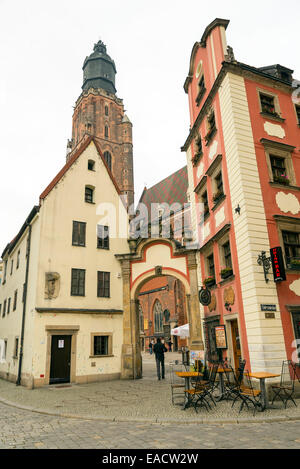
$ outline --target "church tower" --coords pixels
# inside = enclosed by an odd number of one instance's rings
[[[85,60],[83,66],[83,79],[82,92],[76,102],[72,122],[72,139],[68,141],[67,152],[67,161],[88,136],[94,136],[98,140],[105,159],[122,193],[127,201],[128,208],[134,201],[133,158],[132,135],[132,125],[124,110],[123,101],[116,96],[115,80],[116,68],[114,62],[107,53],[106,47],[101,40],[94,47],[94,51]]]

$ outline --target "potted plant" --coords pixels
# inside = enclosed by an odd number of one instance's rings
[[[291,269],[300,270],[300,259],[292,258],[290,261],[290,267]]]
[[[284,174],[280,174],[282,175],[274,176],[274,182],[277,182],[281,184],[288,185],[290,184],[289,178]]]
[[[216,282],[215,277],[211,276],[209,276],[203,280],[204,285],[207,287],[209,287],[215,285]]]
[[[225,279],[229,277],[233,274],[233,269],[230,267],[225,267],[227,268],[223,268],[220,273],[222,279]]]

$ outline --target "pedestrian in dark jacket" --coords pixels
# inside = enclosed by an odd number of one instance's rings
[[[157,374],[158,380],[163,379],[165,379],[164,355],[164,353],[168,351],[164,344],[162,344],[160,339],[158,338],[156,343],[153,348],[156,360]]]

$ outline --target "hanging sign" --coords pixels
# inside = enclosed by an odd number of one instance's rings
[[[199,302],[204,306],[208,306],[211,302],[211,295],[210,290],[202,288],[201,289],[199,292]]]
[[[282,248],[280,247],[275,247],[270,249],[271,260],[273,269],[274,281],[276,282],[281,281],[285,281],[286,279],[285,269],[283,259]]]
[[[225,325],[218,325],[220,326],[215,326],[216,348],[221,349],[227,349],[227,339],[226,334]]]

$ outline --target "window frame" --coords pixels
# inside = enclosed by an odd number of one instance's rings
[[[103,225],[97,224],[97,249],[102,249],[109,250],[110,248],[109,230],[109,226],[107,225]],[[103,229],[103,234],[107,233],[107,236],[104,236],[100,237],[99,234],[99,228]],[[100,242],[99,242],[101,239],[102,243],[102,246]]]
[[[262,138],[261,142],[264,148],[269,175],[270,183],[278,184],[282,186],[296,186],[296,177],[294,168],[292,155],[294,147],[289,146],[268,140]],[[289,184],[285,184],[282,182],[275,181],[272,168],[271,157],[276,157],[284,159],[285,169]]]
[[[16,311],[17,307],[17,300],[18,290],[16,289],[14,293],[13,309],[13,311]]]
[[[284,266],[287,272],[290,273],[294,273],[296,272],[294,271],[299,269],[291,268],[289,267],[287,261],[285,251],[285,246],[283,237],[283,233],[284,231],[297,233],[300,237],[300,219],[298,220],[288,220],[283,216],[277,216],[276,219],[277,225],[277,229],[279,240],[280,245],[282,249]]]
[[[85,187],[85,195],[84,199],[86,203],[94,204],[95,187],[87,185]],[[92,191],[89,194],[88,196],[88,191]]]
[[[300,104],[295,104],[295,110],[297,122],[297,124],[300,128]]]
[[[275,93],[265,89],[261,88],[257,88],[258,97],[260,113],[263,116],[267,118],[284,121],[283,120],[282,116],[279,101],[278,95]],[[263,95],[269,98],[272,98],[274,103],[274,113],[270,113],[266,112],[263,110],[263,106],[261,100],[261,95]]]
[[[90,358],[113,357],[113,333],[109,332],[94,332],[96,333],[91,333],[91,345]],[[107,337],[107,354],[95,354],[95,338],[98,337]]]
[[[97,298],[110,298],[111,284],[110,272],[104,271],[97,271]]]
[[[85,286],[86,274],[86,270],[84,269],[72,268],[71,271],[71,296],[75,296],[84,297],[85,295]],[[77,286],[76,290],[77,292],[78,293],[74,293],[75,288],[74,288],[76,285],[74,285],[74,275],[76,271],[78,273]],[[83,280],[83,289],[80,285],[80,281],[82,282]],[[80,278],[80,274],[83,273],[83,278],[84,279]],[[81,292],[82,290],[82,294]]]
[[[91,171],[95,171],[95,161],[90,159],[88,161],[88,170]]]
[[[86,222],[82,222],[74,220],[72,222],[72,246],[81,247],[86,247]],[[78,236],[79,240],[78,242],[75,242],[75,237]],[[80,238],[83,236],[84,241],[83,242],[83,243],[80,242]],[[83,233],[81,232],[80,231],[82,227],[83,227]],[[76,229],[78,230],[75,230],[75,226],[79,227]],[[79,229],[78,229],[80,226],[81,228]]]

